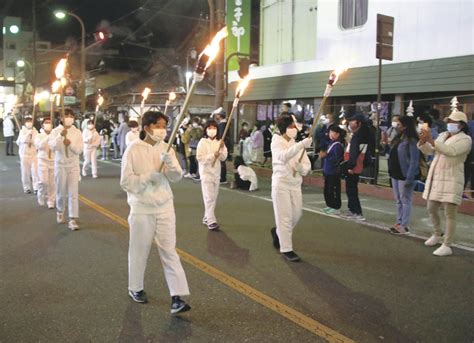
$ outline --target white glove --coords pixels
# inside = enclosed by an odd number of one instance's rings
[[[172,159],[171,155],[167,152],[162,152],[160,156],[162,163],[168,165],[172,164]]]
[[[304,171],[304,167],[302,163],[297,163],[295,166],[295,170],[296,170],[298,174],[302,174]]]
[[[310,148],[312,144],[313,140],[312,137],[308,137],[304,139],[303,138],[302,143],[305,149]]]
[[[150,180],[153,184],[157,184],[158,185],[162,184],[165,178],[165,177],[162,173],[158,172],[155,172],[150,175]]]

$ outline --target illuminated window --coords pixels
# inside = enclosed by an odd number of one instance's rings
[[[368,0],[340,0],[340,24],[343,29],[351,29],[362,26],[367,22],[368,14]]]

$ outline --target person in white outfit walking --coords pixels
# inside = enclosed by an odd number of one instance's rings
[[[462,201],[462,196],[464,188],[464,163],[471,149],[472,142],[467,125],[467,117],[465,113],[461,112],[452,112],[448,118],[447,131],[440,134],[435,141],[432,137],[431,131],[423,129],[420,133],[420,138],[418,144],[418,148],[426,155],[434,155],[434,158],[430,166],[423,195],[423,197],[427,202],[427,208],[433,224],[433,234],[424,244],[431,247],[436,245],[442,242],[442,245],[433,252],[434,255],[441,256],[445,256],[452,255],[451,245],[454,239],[454,235],[456,227],[456,215],[458,207]],[[446,223],[446,230],[443,240],[439,212],[440,207],[444,208]]]
[[[223,139],[221,140],[219,135],[217,123],[211,120],[206,123],[203,138],[198,142],[196,153],[196,157],[199,163],[199,171],[201,179],[201,185],[202,193],[205,209],[203,220],[203,224],[207,225],[209,230],[216,230],[220,228],[216,218],[215,213],[221,175],[221,166],[220,162],[227,159],[228,152]]]
[[[33,192],[37,193],[38,180],[37,171],[37,151],[34,142],[38,132],[33,126],[33,122],[31,117],[26,117],[24,125],[19,133],[19,135],[16,142],[19,147],[19,154],[21,162],[21,178],[24,192],[29,194]]]
[[[135,120],[130,119],[128,125],[130,129],[130,131],[126,133],[125,142],[127,148],[134,140],[139,139],[139,126],[137,121]]]
[[[55,172],[56,197],[57,219],[58,224],[64,223],[65,219],[64,215],[67,203],[69,218],[68,227],[72,230],[80,229],[77,220],[79,217],[79,209],[78,188],[80,173],[79,157],[83,150],[83,141],[81,131],[74,126],[74,114],[71,109],[66,109],[65,115],[61,117],[62,124],[52,130],[48,142],[50,147],[55,153],[55,160],[54,164]]]
[[[127,196],[130,212],[128,220],[130,228],[130,236],[128,258],[129,281],[128,285],[129,295],[135,302],[144,303],[148,301],[144,288],[144,275],[150,250],[154,239],[157,245],[160,257],[171,298],[171,315],[187,311],[192,308],[180,297],[190,295],[186,276],[176,249],[176,232],[175,213],[172,193],[169,182],[176,182],[182,179],[182,170],[173,150],[166,152],[168,146],[164,141],[167,133],[166,128],[169,119],[161,112],[149,111],[144,114],[142,120],[143,129],[140,135],[140,139],[133,141],[123,155],[120,184],[123,190],[127,192]],[[159,171],[161,164],[164,164],[162,171]]]
[[[87,176],[87,170],[90,164],[93,178],[98,178],[97,169],[97,149],[100,144],[100,137],[94,126],[94,122],[92,120],[88,120],[87,128],[83,131],[82,136],[84,144],[84,163],[82,169],[82,174],[84,177]]]
[[[54,153],[50,148],[48,143],[49,137],[52,131],[52,124],[50,118],[47,117],[42,120],[42,128],[37,136],[35,140],[35,145],[38,152],[37,156],[38,160],[38,176],[39,180],[38,187],[38,204],[41,206],[45,206],[46,202],[49,209],[55,208],[55,201],[56,197],[55,193],[54,170]]]
[[[296,144],[295,139],[298,131],[293,117],[288,114],[281,114],[277,121],[277,126],[280,134],[275,134],[272,138],[271,146],[273,171],[272,178],[272,199],[274,211],[276,227],[271,229],[271,233],[274,247],[280,251],[286,259],[293,262],[297,262],[301,259],[293,250],[292,235],[294,229],[302,215],[302,194],[301,189],[302,177],[308,174],[311,169],[310,161],[304,149],[311,147],[312,142],[312,138],[308,137]],[[303,159],[299,162],[300,157],[302,152],[304,152]]]

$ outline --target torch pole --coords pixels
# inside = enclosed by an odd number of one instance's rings
[[[54,127],[53,118],[53,113],[54,109],[53,109],[55,97],[54,95],[51,95],[50,100],[50,122],[51,120],[52,127]]]
[[[169,104],[169,100],[166,100],[165,104],[165,108],[163,113],[166,115],[168,106]]]
[[[64,88],[61,82],[60,92],[61,98],[61,111],[62,117],[64,120],[65,116],[65,112],[64,95]],[[65,146],[65,154],[67,159],[69,156],[68,152],[68,148],[69,147]],[[67,132],[66,135],[65,134],[64,139],[67,139]]]
[[[20,130],[21,132],[21,127],[15,113],[14,114],[14,110],[12,110],[12,115],[17,126],[19,132]]]
[[[204,76],[196,73],[195,74],[193,78],[193,81],[188,92],[187,92],[185,100],[182,106],[171,135],[170,135],[166,152],[169,152],[171,148],[173,142],[175,138],[181,122],[189,106],[189,102],[193,93],[198,82],[202,81],[203,77]],[[164,164],[160,164],[159,172],[161,172],[163,168]]]
[[[234,100],[232,109],[228,117],[227,121],[221,140],[224,141],[231,124],[231,119],[237,109],[240,98],[240,93]],[[213,168],[218,158],[216,157],[215,156],[212,165]],[[221,147],[219,145],[219,149],[217,151],[218,153],[221,149]]]

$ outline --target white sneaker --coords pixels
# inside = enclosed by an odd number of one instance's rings
[[[61,212],[57,212],[57,223],[60,224],[65,223],[64,215],[65,214]]]
[[[55,204],[53,203],[48,203],[48,209],[54,209],[55,208]]]
[[[97,175],[93,175],[94,180],[95,179],[99,177]]]
[[[82,170],[82,176],[84,177],[88,176],[87,175],[86,171]]]
[[[450,247],[443,243],[440,247],[433,252],[433,255],[440,256],[448,256],[453,254],[452,250]]]
[[[38,202],[39,206],[43,206],[41,207],[45,206],[45,202],[44,199],[38,198]]]
[[[424,245],[427,246],[434,246],[436,245],[441,241],[442,237],[437,235],[433,234],[429,239],[424,242]]]
[[[185,178],[192,178],[191,174],[187,173],[182,176]]]
[[[79,225],[77,223],[75,219],[70,219],[68,223],[68,228],[74,231],[79,229]]]
[[[354,219],[358,221],[366,221],[366,218],[362,215],[358,214],[354,216]]]

